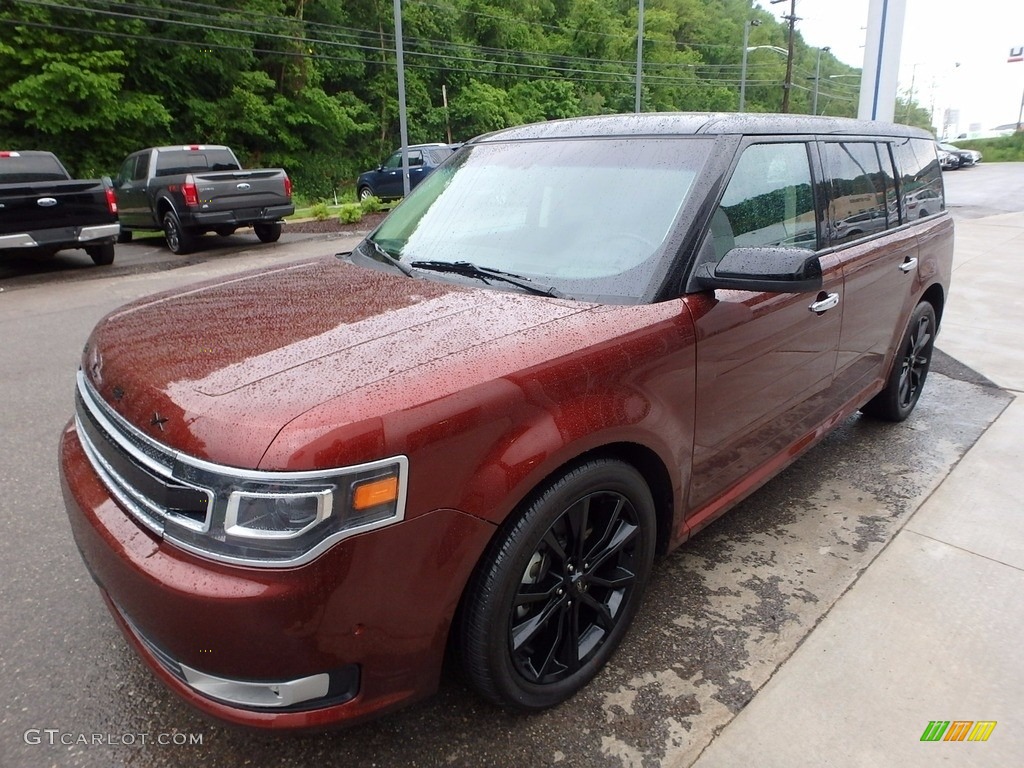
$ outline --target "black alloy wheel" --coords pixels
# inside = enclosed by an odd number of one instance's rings
[[[499,534],[467,593],[461,635],[464,668],[471,683],[486,697],[499,704],[533,711],[559,704],[587,684],[604,665],[622,639],[640,603],[654,555],[656,521],[653,500],[644,479],[634,467],[616,460],[600,458],[579,466],[548,486],[526,507],[505,535]]]
[[[905,420],[914,409],[919,399],[929,370],[937,329],[935,310],[929,302],[921,302],[916,307],[909,322],[885,388],[862,408],[863,413],[882,419],[896,422]]]
[[[172,253],[180,255],[190,253],[194,248],[195,237],[182,227],[178,218],[173,211],[167,211],[164,216],[162,222],[165,239],[169,249]]]

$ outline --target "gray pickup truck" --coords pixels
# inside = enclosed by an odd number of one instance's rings
[[[0,151],[0,256],[31,253],[49,255],[65,249],[84,249],[96,265],[110,265],[114,259],[114,242],[119,233],[118,204],[110,179],[75,180],[54,153],[45,151]]]
[[[275,242],[280,238],[282,218],[295,212],[291,197],[291,181],[283,168],[244,170],[230,148],[217,145],[180,145],[149,148],[135,152],[126,158],[114,183],[121,210],[121,233],[118,242],[128,242],[136,230],[163,231],[169,249],[175,254],[185,254],[195,249],[198,237],[209,231],[227,237],[240,228],[252,227],[261,242]]]

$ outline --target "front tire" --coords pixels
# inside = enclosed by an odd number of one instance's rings
[[[579,466],[552,482],[525,504],[496,537],[467,590],[459,631],[462,664],[469,681],[483,696],[500,705],[521,710],[539,710],[556,705],[579,691],[599,672],[623,638],[639,606],[654,557],[656,521],[653,497],[641,474],[632,466],[614,459],[595,459]]]
[[[107,243],[99,245],[85,247],[86,252],[97,266],[109,265],[113,263],[115,256],[115,248],[113,243]]]
[[[358,197],[360,202],[365,200],[373,196],[373,191],[368,187],[363,186],[358,191]]]
[[[273,243],[279,240],[282,233],[282,227],[280,222],[272,222],[268,223],[264,222],[254,224],[254,231],[259,240],[264,243]]]
[[[863,413],[886,421],[899,422],[906,419],[917,404],[929,370],[937,328],[935,310],[929,302],[920,302],[912,314],[894,362],[885,388],[861,409]]]
[[[195,236],[183,227],[174,211],[169,211],[164,214],[162,222],[165,239],[169,249],[172,253],[180,255],[190,253],[195,247]]]

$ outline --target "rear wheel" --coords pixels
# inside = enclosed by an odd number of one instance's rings
[[[113,263],[115,256],[115,248],[113,242],[104,244],[86,247],[86,252],[90,257],[95,265],[109,265]]]
[[[902,341],[885,388],[861,409],[865,414],[885,420],[897,422],[905,420],[913,410],[919,398],[929,370],[937,328],[935,310],[929,302],[920,302],[914,310]]]
[[[613,459],[596,459],[575,468],[543,489],[495,540],[469,586],[463,608],[459,635],[464,669],[471,684],[483,695],[498,704],[518,709],[537,710],[555,705],[575,694],[598,673],[621,641],[639,606],[654,556],[656,520],[653,500],[646,482],[634,467]]]
[[[282,232],[282,227],[280,222],[272,222],[268,223],[264,222],[254,224],[254,231],[259,240],[264,243],[270,243],[278,241]]]
[[[167,211],[164,216],[162,223],[166,242],[171,252],[179,255],[189,253],[194,249],[196,236],[181,226],[179,219],[173,211]]]

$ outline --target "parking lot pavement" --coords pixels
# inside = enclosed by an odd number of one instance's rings
[[[710,768],[753,764],[763,768],[809,765],[929,768],[940,763],[992,767],[1018,764],[1024,752],[1024,669],[1019,656],[1024,630],[1024,517],[1020,500],[1021,469],[1024,465],[1024,401],[1017,398],[938,486],[870,566],[744,710],[718,734],[696,762],[685,756],[670,765]],[[937,344],[944,350],[1016,395],[1024,391],[1024,277],[1018,261],[1024,246],[1024,214],[1016,213],[958,222],[953,288]],[[972,734],[975,725],[955,730],[956,722],[995,723],[986,741],[955,740],[958,733]],[[921,741],[933,720],[949,724],[940,742]]]

